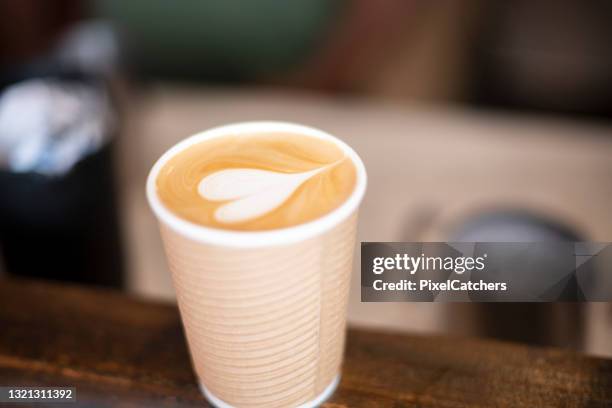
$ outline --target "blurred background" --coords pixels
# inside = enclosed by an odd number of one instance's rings
[[[173,291],[154,217],[145,202],[144,182],[151,165],[171,144],[198,131],[228,122],[266,119],[296,121],[327,130],[353,146],[363,158],[369,173],[369,189],[360,214],[359,241],[514,241],[569,240],[612,241],[612,3],[603,1],[553,0],[526,1],[318,0],[205,1],[119,0],[1,0],[0,5],[0,274],[119,288],[141,297],[173,299]],[[356,262],[349,309],[349,324],[408,331],[484,337],[571,348],[592,354],[612,356],[612,307],[609,303],[497,304],[360,303],[360,273]]]

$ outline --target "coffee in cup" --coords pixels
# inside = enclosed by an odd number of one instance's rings
[[[165,153],[154,166],[147,182],[148,199],[160,222],[160,228],[194,367],[205,396],[216,406],[275,407],[316,406],[330,396],[339,382],[345,335],[346,311],[356,233],[357,210],[365,191],[366,177],[362,162],[353,150],[341,141],[321,131],[300,125],[276,122],[251,122],[215,128],[184,140]]]

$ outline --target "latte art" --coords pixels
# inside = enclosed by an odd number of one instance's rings
[[[225,223],[230,223],[246,221],[268,213],[283,204],[295,191],[305,181],[328,168],[328,165],[317,169],[305,172],[288,174],[256,169],[237,169],[223,170],[205,177],[200,183],[198,190],[200,195],[207,200],[213,201],[234,200],[218,207],[214,214],[216,220]]]
[[[356,176],[354,165],[334,143],[308,136],[280,133],[227,136],[199,143],[173,157],[162,169],[157,180],[158,195],[165,205],[180,216],[192,222],[211,227],[236,230],[264,230],[292,226],[313,220],[331,211],[343,203],[353,191]]]

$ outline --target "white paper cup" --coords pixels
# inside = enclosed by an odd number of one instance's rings
[[[204,394],[213,405],[220,407],[315,407],[332,394],[339,380],[344,345],[347,302],[355,243],[357,211],[366,189],[366,174],[362,161],[350,147],[335,137],[314,128],[284,122],[246,122],[214,128],[187,138],[170,149],[154,164],[147,181],[147,198],[158,220],[194,367]],[[193,145],[209,139],[238,134],[255,134],[264,132],[287,132],[331,141],[344,151],[354,164],[357,176],[355,189],[342,205],[319,219],[292,227],[258,232],[231,231],[204,227],[179,218],[162,204],[156,192],[156,180],[159,172],[170,158]]]

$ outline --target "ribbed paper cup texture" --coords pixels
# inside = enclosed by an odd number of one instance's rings
[[[322,235],[291,245],[249,249],[231,249],[194,242],[162,224],[161,229],[183,323],[196,373],[207,390],[226,403],[239,407],[287,407],[298,406],[314,399],[324,391],[340,373],[345,335],[346,311],[355,239],[356,216],[352,216]]]
[[[147,195],[151,206],[159,220],[161,233],[193,364],[201,387],[209,400],[219,406],[252,407],[286,407],[313,406],[326,398],[333,390],[340,375],[345,337],[346,311],[355,242],[358,207],[365,192],[366,176],[363,164],[355,152],[343,142],[319,130],[295,124],[276,122],[250,122],[215,128],[184,140],[165,153],[154,166],[147,181]],[[355,165],[357,173],[356,189],[342,206],[317,220],[290,228],[258,232],[242,232],[218,230],[194,225],[176,216],[159,201],[156,190],[156,177],[163,165],[177,153],[200,141],[229,134],[262,132],[273,130],[298,133],[332,141],[342,148]]]

